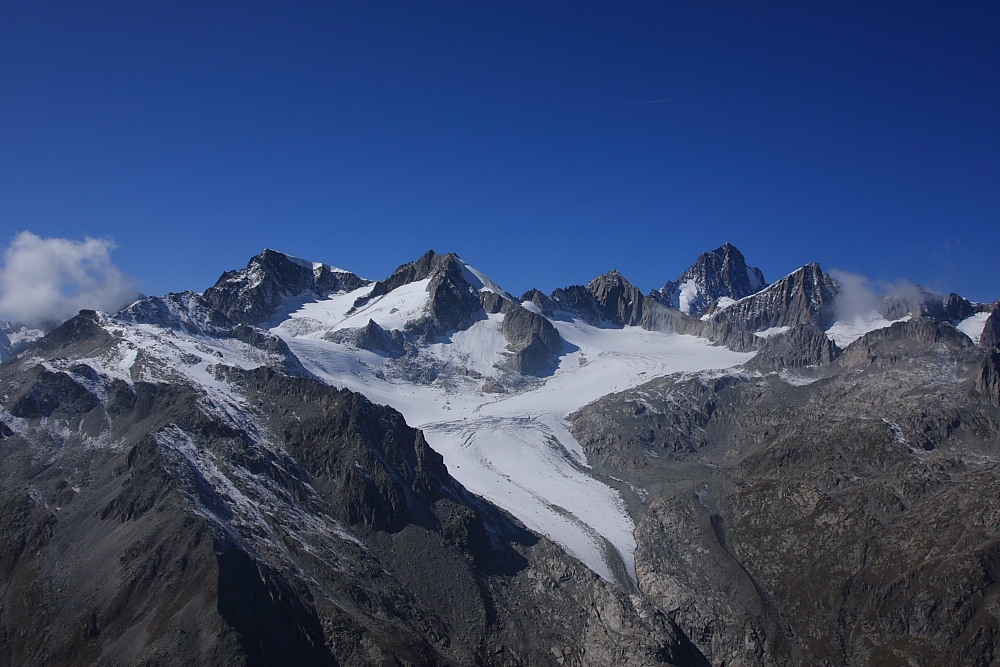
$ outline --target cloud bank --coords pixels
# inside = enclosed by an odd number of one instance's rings
[[[834,301],[837,319],[848,319],[859,316],[865,316],[872,311],[881,312],[887,309],[887,301],[896,303],[903,308],[919,308],[929,294],[917,285],[901,279],[892,282],[880,281],[873,282],[863,275],[834,269],[828,272],[839,284],[841,288]]]
[[[82,241],[60,238],[41,238],[28,230],[17,234],[4,253],[3,265],[0,269],[0,318],[35,326],[57,323],[70,318],[83,308],[114,312],[138,297],[135,280],[123,274],[111,261],[110,253],[117,246],[109,239],[86,238]]]

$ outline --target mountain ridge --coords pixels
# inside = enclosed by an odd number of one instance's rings
[[[989,661],[1000,637],[993,589],[1000,532],[985,498],[1000,485],[1000,411],[996,305],[914,291],[912,298],[857,299],[814,263],[739,298],[730,297],[758,286],[738,249],[727,243],[696,261],[705,286],[686,313],[655,290],[646,295],[614,269],[583,285],[514,297],[455,254],[430,251],[379,281],[267,249],[205,291],[147,297],[112,315],[85,310],[0,363],[0,534],[11,547],[0,557],[0,661],[10,664],[71,664],[75,661],[162,664],[270,663],[291,659],[310,664],[502,665],[779,664],[909,659]],[[950,536],[949,546],[921,536],[924,525]],[[940,617],[937,604],[960,611],[962,624]]]

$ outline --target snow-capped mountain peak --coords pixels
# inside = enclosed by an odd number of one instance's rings
[[[721,298],[736,300],[758,292],[767,285],[761,269],[747,265],[744,256],[735,246],[727,242],[715,250],[705,253],[675,281],[669,282],[654,293],[660,301],[691,315],[700,316],[712,309]]]

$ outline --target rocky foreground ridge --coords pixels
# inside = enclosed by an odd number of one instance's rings
[[[728,243],[648,295],[615,270],[584,285],[514,297],[454,255],[430,252],[380,281],[267,250],[205,291],[144,298],[115,315],[85,311],[36,340],[8,338],[0,381],[0,663],[13,665],[142,664],[492,665],[993,664],[1000,659],[1000,322],[997,306],[926,293],[882,297],[870,312],[844,313],[843,286],[813,263],[771,284]],[[533,396],[571,374],[610,379],[597,396],[565,415],[566,435],[545,425],[536,444],[567,469],[611,490],[634,529],[624,546],[586,516],[587,508],[527,494],[591,533],[602,570],[562,533],[530,530],[532,507],[474,494],[442,455],[434,443],[455,429],[523,427],[534,413],[484,417],[495,402]],[[636,333],[671,355],[728,348],[731,361],[693,371],[647,373],[644,347],[595,355],[584,343]],[[477,408],[419,431],[384,402],[421,393]],[[640,370],[614,374],[617,363]]]

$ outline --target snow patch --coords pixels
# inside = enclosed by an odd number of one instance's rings
[[[978,346],[987,321],[990,316],[989,312],[982,313],[977,313],[963,320],[956,325],[957,329],[968,336]]]
[[[494,281],[482,273],[459,258],[458,261],[463,270],[463,276],[470,285],[480,291],[485,291],[494,292],[509,300],[514,301],[513,297],[504,290]]]
[[[507,344],[501,330],[504,314],[490,314],[487,319],[475,322],[468,329],[454,333],[449,342],[432,344],[428,348],[428,352],[442,361],[469,369],[484,375],[493,375],[496,371],[496,366],[504,357],[503,353]]]
[[[819,380],[819,377],[806,377],[790,370],[784,369],[778,373],[779,378],[787,384],[794,386],[805,386],[813,383]]]
[[[535,314],[540,315],[544,315],[539,308],[534,302],[530,301],[523,301],[520,305],[527,310]]]
[[[897,322],[909,321],[912,317],[908,315],[896,320],[888,320],[876,311],[869,311],[868,313],[862,314],[846,320],[838,320],[825,332],[828,338],[833,341],[842,349],[846,347],[867,333],[879,329],[888,327]]]
[[[750,286],[752,291],[756,292],[764,288],[767,284],[761,281],[758,275],[751,267],[747,267],[746,271]]]
[[[755,332],[754,333],[755,336],[766,339],[776,335],[781,334],[791,329],[791,326],[780,326],[776,327],[773,327]]]

